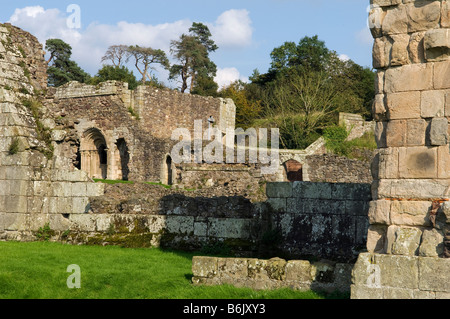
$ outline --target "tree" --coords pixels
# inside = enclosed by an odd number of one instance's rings
[[[219,91],[219,96],[223,98],[231,98],[234,102],[236,106],[236,125],[245,129],[251,127],[253,121],[261,115],[262,109],[261,100],[252,100],[250,95],[251,91],[248,87],[250,85],[239,80],[232,83],[228,86]]]
[[[150,65],[157,63],[161,65],[165,68],[169,68],[169,61],[164,51],[159,49],[154,49],[150,47],[141,47],[136,45],[128,47],[128,51],[131,56],[134,57],[136,67],[139,72],[142,76],[141,84],[145,84],[147,80],[151,81],[152,77],[149,71],[154,68]]]
[[[112,80],[124,82],[128,83],[128,87],[132,90],[136,88],[138,85],[136,78],[133,73],[129,69],[124,66],[118,66],[104,65],[98,72],[97,74],[91,81],[92,84],[98,84],[98,83]]]
[[[302,73],[298,72],[287,78],[279,78],[265,90],[262,97],[262,101],[265,107],[263,118],[255,121],[255,125],[261,127],[277,127],[280,131],[280,138],[282,146],[289,149],[303,149],[316,140],[320,135],[322,130],[332,123],[332,115],[335,108],[336,102],[340,94],[330,79],[325,73],[315,72]]]
[[[199,87],[202,83],[211,86],[211,82],[216,74],[217,70],[217,66],[210,60],[209,53],[219,49],[211,38],[211,34],[207,26],[201,23],[194,23],[189,30],[190,34],[182,34],[179,39],[171,41],[171,53],[175,59],[179,61],[179,64],[174,64],[170,69],[169,79],[181,78],[181,92],[185,92],[188,88],[191,93],[195,92],[194,87],[198,91],[206,90]],[[189,78],[191,83],[188,85]]]
[[[53,64],[48,66],[47,72],[48,74],[48,85],[57,87],[71,81],[77,81],[81,83],[85,83],[91,79],[90,75],[80,68],[77,63],[71,60],[70,59],[72,53],[72,49],[70,45],[59,39],[50,39],[46,41],[46,48],[50,53],[49,63],[53,61]]]
[[[59,39],[47,39],[45,48],[50,55],[49,59],[47,60],[47,64],[49,64],[55,59],[70,59],[70,57],[72,53],[71,51],[72,49],[70,45]]]
[[[129,56],[130,55],[128,49],[129,47],[125,45],[111,45],[107,50],[104,56],[102,57],[101,62],[109,61],[116,67],[121,67],[123,63],[124,63],[128,62]]]

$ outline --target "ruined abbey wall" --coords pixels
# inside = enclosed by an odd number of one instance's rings
[[[379,150],[374,169],[373,199],[369,212],[370,225],[367,244],[368,253],[361,254],[354,269],[352,298],[448,298],[450,292],[449,288],[450,260],[441,258],[450,256],[448,243],[450,238],[448,206],[450,195],[449,107],[450,95],[450,1],[373,0],[369,18],[374,39],[373,56],[374,67],[378,70],[376,85],[376,101],[374,105],[374,116],[376,120],[376,133]]]
[[[42,47],[32,35],[10,25],[0,25],[0,66],[1,70],[0,85],[0,238],[11,240],[35,240],[34,232],[48,222],[54,230],[66,230],[67,226],[76,215],[86,213],[89,208],[89,196],[103,195],[103,185],[93,184],[86,173],[73,169],[73,165],[59,154],[60,149],[56,143],[58,131],[51,132],[46,125],[51,116],[43,104],[42,94],[46,88],[46,68]]]

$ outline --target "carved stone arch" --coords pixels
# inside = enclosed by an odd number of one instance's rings
[[[293,159],[291,159],[282,164],[285,170],[287,180],[290,182],[299,181],[303,181],[303,165],[299,162]]]
[[[108,149],[107,145],[106,140],[103,134],[99,129],[95,128],[89,128],[84,132],[82,136],[80,145],[81,161],[81,170],[86,171],[91,178],[106,179],[108,178]]]

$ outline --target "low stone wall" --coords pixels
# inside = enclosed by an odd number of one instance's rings
[[[268,201],[273,211],[269,214],[272,229],[278,236],[274,237],[279,241],[278,248],[296,258],[315,256],[336,260],[355,261],[359,251],[365,247],[369,222],[368,217],[369,204],[371,197],[371,184],[360,184],[296,182],[292,183],[267,183],[267,190]]]
[[[450,299],[450,286],[447,279],[450,272],[450,260],[441,258],[409,256],[363,253],[359,257],[357,262],[354,267],[352,277],[353,283],[351,287],[351,295],[352,299]]]
[[[332,292],[338,291],[344,293],[350,292],[351,276],[352,264],[341,264],[328,261],[311,262],[302,260],[292,260],[288,261],[278,258],[274,258],[269,260],[236,258],[194,257],[192,263],[193,276],[192,281],[194,285],[219,285],[226,284],[238,287],[247,287],[258,290],[263,290],[285,288],[289,288],[302,291],[310,290]]]
[[[371,160],[374,156],[373,152],[367,152],[367,161],[357,160],[330,154],[318,155],[313,155],[306,157],[303,169],[305,170],[304,174],[310,182],[348,183],[372,183],[373,179],[371,171]]]

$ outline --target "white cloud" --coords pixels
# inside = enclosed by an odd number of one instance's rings
[[[164,50],[169,56],[170,41],[178,38],[183,33],[187,33],[192,24],[190,20],[186,19],[173,22],[154,25],[121,21],[115,24],[106,24],[92,23],[83,29],[69,28],[67,24],[68,14],[57,9],[45,9],[41,6],[31,6],[20,9],[16,9],[9,22],[36,36],[41,43],[45,44],[46,40],[52,38],[59,38],[72,46],[72,58],[86,71],[94,75],[101,66],[101,59],[109,46],[118,44],[148,46]],[[220,15],[214,23],[204,22],[210,29],[215,41],[221,49],[244,47],[251,43],[253,33],[251,23],[248,10],[229,10]],[[219,69],[217,78],[220,85],[227,84],[234,80],[241,78],[239,71],[235,68]],[[167,77],[167,72],[159,70],[160,80],[165,81]],[[139,78],[139,74],[135,71],[135,75]],[[134,69],[132,65],[130,69]]]
[[[216,76],[214,79],[215,81],[219,86],[219,88],[224,88],[222,87],[227,86],[234,82],[238,80],[242,80],[244,82],[248,82],[248,78],[241,76],[240,72],[236,69],[236,68],[233,67],[229,68],[218,68]]]
[[[340,60],[344,62],[351,60],[350,59],[350,57],[348,55],[344,54],[340,54],[339,57]]]
[[[249,13],[246,9],[240,10],[232,9],[221,14],[216,21],[214,25],[210,26],[213,37],[219,47],[245,47],[251,44],[252,40],[253,30],[251,26],[252,22],[249,15]]]

